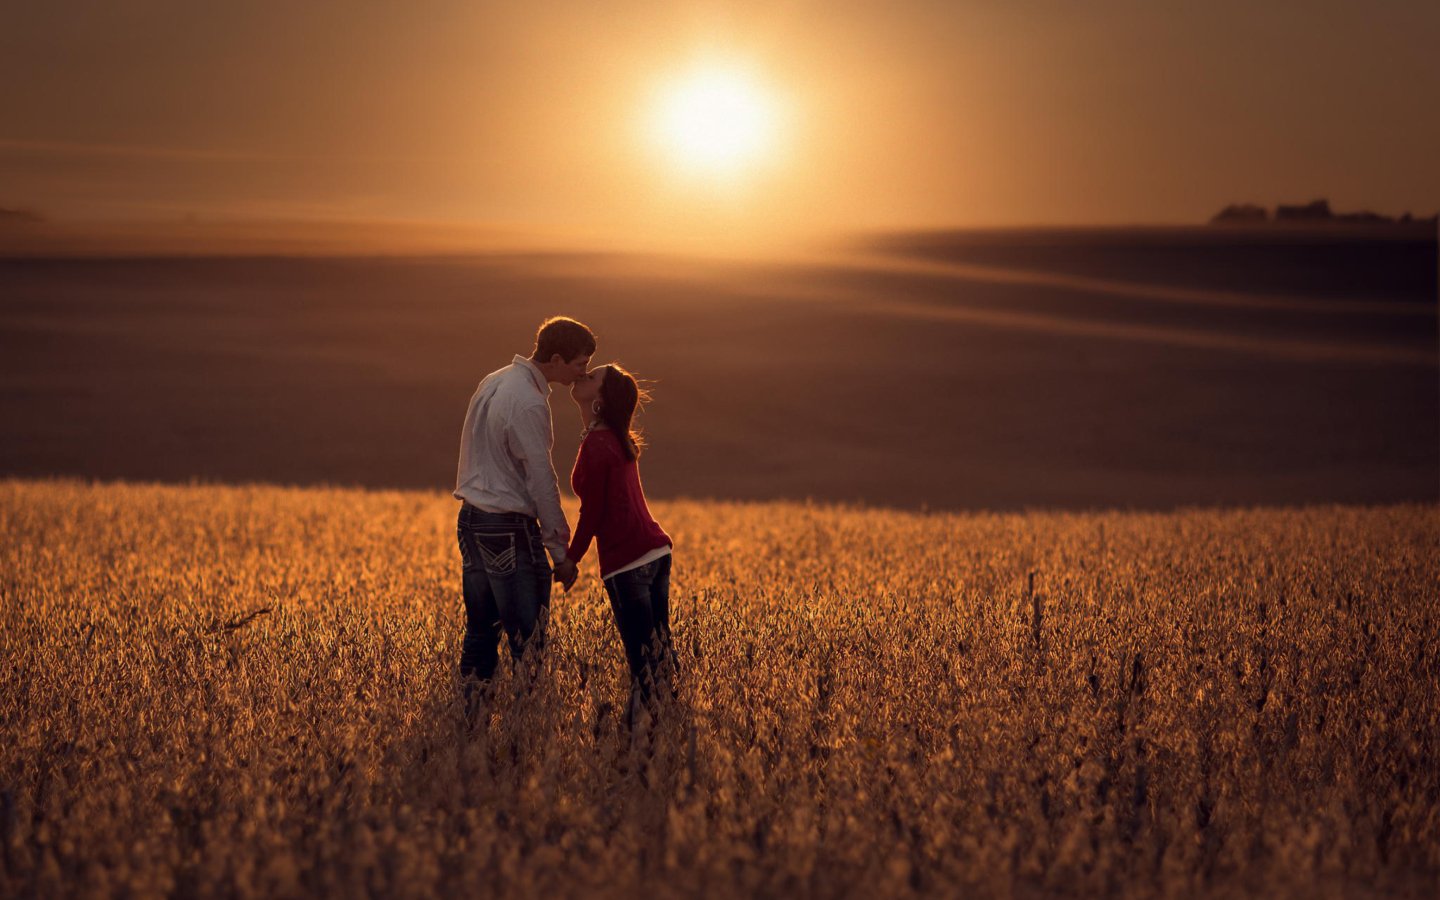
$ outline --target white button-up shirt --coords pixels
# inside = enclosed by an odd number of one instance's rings
[[[564,561],[571,533],[560,504],[558,482],[551,458],[553,427],[548,400],[551,390],[545,377],[531,361],[517,354],[512,364],[484,377],[471,399],[463,428],[454,496],[488,512],[517,512],[539,519],[543,542],[556,565]]]

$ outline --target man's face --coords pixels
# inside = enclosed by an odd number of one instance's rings
[[[559,353],[553,355],[552,362],[559,377],[555,379],[557,383],[566,386],[572,385],[579,379],[586,375],[592,356],[588,354],[577,356],[574,360],[564,361]]]

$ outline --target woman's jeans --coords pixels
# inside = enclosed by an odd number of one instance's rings
[[[672,556],[667,554],[651,562],[605,579],[604,584],[612,606],[625,650],[634,688],[639,691],[642,700],[649,700],[656,679],[673,675],[674,662],[669,619],[669,584]]]
[[[518,661],[531,645],[537,653],[543,649],[543,629],[551,592],[552,568],[545,554],[537,520],[518,513],[489,513],[465,502],[458,515],[457,534],[463,565],[462,584],[467,623],[460,660],[460,678],[491,679],[498,661],[497,642],[502,626],[507,636],[512,657]]]

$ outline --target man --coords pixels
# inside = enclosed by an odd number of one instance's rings
[[[570,531],[560,504],[557,479],[551,459],[553,428],[549,404],[550,382],[568,386],[585,374],[597,344],[588,327],[568,317],[554,317],[542,323],[531,358],[516,355],[511,364],[485,377],[471,399],[462,434],[455,497],[462,501],[457,528],[463,567],[462,586],[467,622],[459,666],[468,699],[478,682],[488,682],[498,663],[497,640],[503,626],[513,658],[518,661],[532,643],[537,653],[543,647],[543,623],[549,605],[552,577],[568,591],[577,577],[577,565],[565,557]],[[555,568],[545,560],[547,549]]]

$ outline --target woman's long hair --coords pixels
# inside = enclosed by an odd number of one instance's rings
[[[640,402],[649,400],[648,392],[641,389],[633,375],[616,364],[608,364],[599,391],[601,406],[599,418],[619,438],[627,460],[637,460],[644,445],[642,437],[632,426],[633,418]]]

